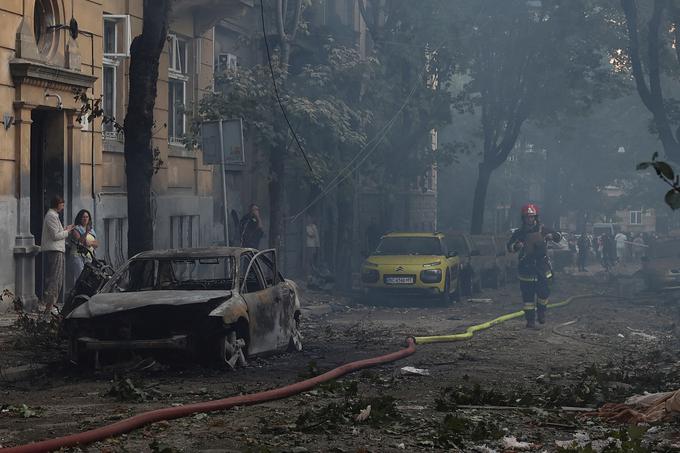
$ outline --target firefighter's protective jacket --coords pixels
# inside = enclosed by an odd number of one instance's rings
[[[507,249],[509,253],[519,252],[518,263],[518,273],[520,281],[537,281],[539,277],[548,278],[552,278],[552,270],[550,261],[547,255],[547,242],[546,237],[551,234],[553,242],[559,242],[561,239],[561,234],[538,223],[531,227],[523,226],[514,232],[507,244]]]

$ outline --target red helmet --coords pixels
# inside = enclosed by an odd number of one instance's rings
[[[534,204],[530,203],[522,206],[521,211],[521,215],[524,216],[537,216],[538,214],[538,207]]]

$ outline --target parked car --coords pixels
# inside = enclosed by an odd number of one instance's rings
[[[364,293],[422,294],[437,297],[443,302],[458,299],[460,292],[460,259],[455,252],[447,248],[442,233],[394,232],[383,236],[376,250],[363,263],[361,269],[361,282]]]
[[[672,237],[655,240],[646,251],[645,255],[642,259],[642,267],[639,272],[644,279],[646,288],[650,290],[658,290],[666,288],[680,288],[680,237]]]
[[[301,350],[300,327],[300,301],[295,283],[284,278],[277,270],[275,249],[258,252],[252,249],[222,247],[180,250],[162,250],[143,252],[128,260],[94,296],[82,298],[64,320],[64,330],[68,336],[72,361],[79,362],[92,358],[98,367],[101,352],[116,350],[184,350],[207,356],[232,368],[246,364],[246,357],[286,348]]]
[[[492,235],[472,235],[471,238],[474,244],[474,249],[479,251],[479,256],[480,268],[479,268],[482,286],[493,288],[498,288],[506,282],[507,278],[506,259],[505,261],[506,254],[504,245],[498,246],[496,238]]]
[[[480,292],[482,287],[481,282],[481,263],[479,250],[476,250],[469,234],[461,232],[447,232],[445,235],[445,241],[447,246],[450,251],[454,251],[460,258],[461,274],[461,293],[464,295],[470,295]]]

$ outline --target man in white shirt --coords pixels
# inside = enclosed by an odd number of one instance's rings
[[[627,236],[622,232],[616,233],[615,240],[616,244],[617,258],[620,262],[624,261],[626,244],[627,240]]]
[[[318,264],[318,253],[320,246],[320,240],[317,226],[312,217],[310,217],[305,229],[306,236],[305,239],[305,270],[308,276],[311,272]]]
[[[49,314],[56,303],[63,286],[64,275],[65,241],[69,233],[74,227],[74,225],[63,226],[58,214],[64,210],[64,199],[60,196],[55,196],[51,201],[50,209],[45,214],[42,231],[41,250],[43,255],[45,270],[44,281],[43,302],[45,305],[45,310],[44,314]]]

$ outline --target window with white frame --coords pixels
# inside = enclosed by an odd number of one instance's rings
[[[642,223],[642,211],[630,211],[630,224],[633,225],[641,225]]]
[[[103,14],[103,36],[102,87],[102,107],[105,118],[116,120],[117,109],[118,83],[118,67],[121,59],[128,57],[131,41],[130,15],[119,15]],[[111,121],[103,121],[102,128],[102,136],[107,139],[120,138]]]
[[[184,112],[186,103],[186,87],[188,79],[188,47],[186,41],[173,34],[168,34],[169,50],[168,86],[169,90],[168,99],[168,137],[170,143],[182,144],[182,140],[185,134],[186,120]]]
[[[114,59],[119,58],[128,57],[131,43],[131,38],[130,15],[119,15],[103,14],[104,21],[103,34],[103,50],[104,58]]]

